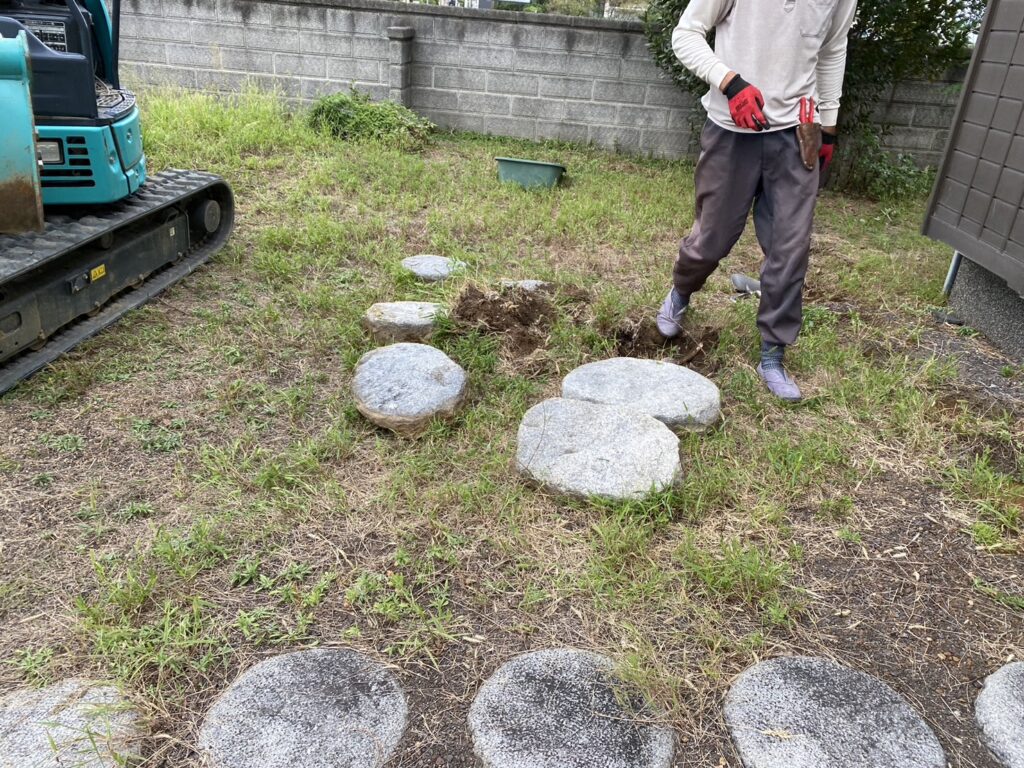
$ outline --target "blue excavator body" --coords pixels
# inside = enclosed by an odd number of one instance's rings
[[[121,87],[118,70],[120,0],[114,0],[109,11],[105,0],[0,0],[0,393],[196,268],[225,243],[232,227],[234,204],[230,188],[222,179],[198,172],[168,171],[149,179],[135,94]]]

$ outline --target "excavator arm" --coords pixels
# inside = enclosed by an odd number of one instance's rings
[[[0,109],[5,117],[0,122],[0,196],[0,235],[42,230],[44,221],[34,119],[30,91],[30,71],[27,36],[23,32],[14,38],[0,38]]]

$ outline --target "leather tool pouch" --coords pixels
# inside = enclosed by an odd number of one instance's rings
[[[798,143],[802,162],[809,171],[817,167],[822,143],[822,128],[820,123],[802,123],[797,126]]]

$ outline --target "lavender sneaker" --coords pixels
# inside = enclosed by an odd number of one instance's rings
[[[674,287],[666,297],[656,317],[656,325],[660,334],[668,340],[678,335],[681,329],[681,322],[687,308],[688,304]]]
[[[802,398],[800,390],[794,379],[788,375],[783,368],[770,368],[766,370],[760,363],[757,369],[759,374],[773,395],[786,402],[799,402]]]

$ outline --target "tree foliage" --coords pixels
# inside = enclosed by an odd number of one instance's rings
[[[851,150],[878,148],[878,135],[887,127],[871,121],[879,103],[896,83],[910,79],[934,79],[966,60],[973,33],[979,28],[987,0],[860,0],[856,21],[850,33],[846,76],[840,118],[847,158],[863,159],[863,152]],[[671,33],[690,0],[651,0],[643,22],[654,59],[679,85],[696,96],[705,93],[708,86],[683,68],[671,48]],[[756,73],[742,73],[749,79],[756,83]],[[876,149],[869,161],[879,162]]]

